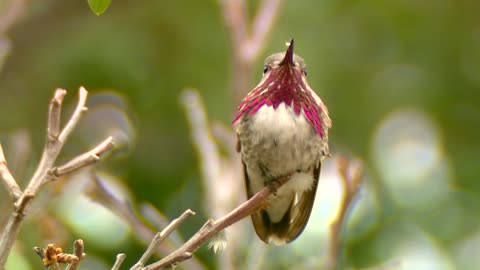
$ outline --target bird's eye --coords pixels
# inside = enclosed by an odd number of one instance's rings
[[[271,70],[271,67],[269,66],[265,66],[263,72],[264,75]]]
[[[307,70],[305,69],[303,69],[302,72],[305,77],[307,76]]]

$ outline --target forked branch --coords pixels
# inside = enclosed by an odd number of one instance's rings
[[[78,157],[53,171],[55,161],[66,141],[80,119],[83,112],[87,110],[85,106],[88,92],[82,86],[79,91],[79,98],[76,109],[64,128],[60,131],[61,115],[61,108],[66,91],[63,89],[57,89],[50,103],[47,127],[47,138],[40,162],[25,191],[21,192],[18,186],[7,168],[3,152],[0,147],[0,171],[2,178],[2,182],[7,188],[10,195],[15,201],[13,210],[5,226],[0,234],[0,270],[4,270],[8,256],[17,236],[26,212],[30,208],[32,200],[38,192],[42,185],[52,179],[52,175],[57,176],[65,174],[74,171],[91,164],[98,160],[99,156],[108,150],[114,145],[111,136],[92,150]],[[68,269],[75,269],[77,266],[72,266]]]
[[[143,268],[145,270],[161,269],[175,265],[191,257],[192,254],[215,235],[227,227],[254,213],[265,206],[265,202],[268,197],[273,191],[278,189],[290,179],[290,175],[278,179],[280,180],[274,182],[273,187],[265,187],[259,192],[248,200],[221,218],[216,220],[209,219],[198,232],[193,236],[183,245],[171,254],[157,262],[154,263]]]

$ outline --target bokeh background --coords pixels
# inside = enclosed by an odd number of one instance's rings
[[[383,266],[389,269],[478,269],[480,265],[480,162],[477,156],[480,150],[480,2],[464,0],[385,1],[375,0],[353,1],[312,0],[308,1],[285,1],[255,67],[250,87],[260,78],[265,56],[285,49],[285,41],[294,36],[297,52],[306,60],[310,85],[317,91],[328,106],[333,123],[330,137],[332,154],[344,153],[362,160],[366,171],[365,182],[346,229],[342,269],[360,269]],[[202,207],[206,191],[187,119],[180,102],[183,90],[188,87],[198,89],[210,119],[229,127],[237,101],[232,90],[232,50],[220,3],[216,1],[114,1],[104,14],[96,16],[85,1],[27,1],[16,21],[2,36],[2,52],[0,78],[0,138],[13,173],[24,187],[38,160],[43,146],[48,103],[56,87],[68,89],[65,114],[72,112],[78,86],[84,86],[90,91],[89,110],[59,159],[64,161],[98,143],[103,137],[113,133],[119,141],[118,149],[96,166],[103,179],[134,204],[148,202],[171,220],[190,207],[199,214],[180,227],[179,234],[188,237],[211,215]],[[9,269],[39,269],[40,261],[30,248],[56,241],[68,249],[74,239],[84,238],[89,261],[84,269],[111,269],[116,253],[127,252],[125,267],[132,265],[141,255],[146,246],[136,239],[134,230],[109,210],[94,203],[87,196],[71,199],[85,183],[72,178],[63,181],[76,184],[53,183],[46,190],[41,203],[26,222],[9,263]],[[326,162],[314,213],[303,237],[287,247],[263,251],[264,259],[248,260],[259,244],[245,221],[250,234],[245,253],[237,259],[236,268],[247,269],[248,263],[257,263],[261,269],[315,269],[324,258],[329,223],[336,210],[341,193],[333,159]],[[207,269],[220,269],[212,252],[203,247],[197,256]],[[1,221],[5,220],[10,208],[7,192],[0,191]],[[250,15],[254,13],[258,1],[248,1]],[[10,1],[0,1],[0,9],[8,6]],[[241,191],[231,196],[244,196]]]

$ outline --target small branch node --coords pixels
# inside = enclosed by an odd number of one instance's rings
[[[16,214],[19,216],[24,216],[25,214],[25,210],[30,201],[35,197],[35,194],[31,192],[31,191],[27,189],[24,193],[22,197],[21,196],[17,202],[14,206],[15,210],[15,214]]]

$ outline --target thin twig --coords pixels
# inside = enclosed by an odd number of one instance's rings
[[[232,72],[233,70],[232,89],[234,94],[235,100],[239,101],[245,93],[249,89],[251,77],[253,70],[253,65],[256,61],[261,51],[265,46],[268,35],[270,33],[275,21],[278,16],[283,0],[266,0],[262,2],[256,12],[253,22],[247,21],[246,5],[244,0],[222,0],[223,17],[226,25],[229,31],[232,50]]]
[[[99,178],[95,172],[92,172],[92,176],[91,178],[94,185],[91,190],[87,192],[87,195],[93,200],[106,207],[116,214],[123,218],[135,231],[135,236],[147,243],[154,237],[155,233],[145,224],[142,221],[135,213],[127,201],[123,201],[112,194]],[[158,249],[164,254],[168,254],[171,250],[166,249],[166,248],[162,246]]]
[[[192,254],[213,236],[227,227],[235,223],[259,210],[261,208],[265,206],[265,201],[272,192],[272,190],[277,190],[290,179],[290,174],[280,179],[274,183],[275,187],[265,187],[259,192],[251,198],[218,220],[208,220],[198,232],[193,236],[183,245],[171,254],[159,261],[145,267],[144,270],[162,269],[179,263],[186,259],[188,254]]]
[[[87,193],[92,199],[105,206],[128,222],[130,226],[135,232],[135,236],[143,242],[148,243],[152,240],[155,235],[155,231],[145,224],[140,217],[138,217],[131,207],[131,204],[123,201],[113,195],[105,186],[101,181],[96,174],[92,174],[92,181],[95,185],[90,192]],[[165,254],[169,254],[173,252],[173,249],[167,245],[161,245],[154,251],[160,255],[165,256]],[[205,269],[197,259],[188,261],[187,269],[198,270]]]
[[[283,0],[265,0],[261,2],[254,19],[251,28],[250,35],[247,40],[244,41],[245,45],[241,47],[241,54],[244,59],[249,62],[253,63],[258,57],[261,51],[266,45],[266,40],[274,24],[279,13],[280,8],[282,4]]]
[[[78,156],[64,164],[58,167],[54,167],[51,171],[52,179],[54,179],[90,165],[98,161],[101,155],[111,149],[114,145],[113,137],[110,136],[101,143],[94,148],[89,151]]]
[[[334,221],[330,225],[330,239],[326,269],[334,270],[339,267],[339,259],[341,252],[341,245],[342,247],[341,236],[342,228],[348,216],[350,210],[360,189],[363,178],[363,166],[360,162],[356,166],[352,166],[351,162],[344,156],[339,156],[337,160],[338,168],[343,187],[343,195],[338,213]]]
[[[0,174],[2,182],[7,190],[10,196],[14,202],[22,195],[22,192],[16,181],[13,176],[10,172],[6,163],[6,162],[3,150],[1,143],[0,144]]]
[[[122,264],[126,257],[126,254],[122,253],[116,256],[116,260],[114,264],[111,269],[112,270],[119,270]]]
[[[88,93],[86,89],[84,87],[80,87],[79,92],[79,98],[76,109],[75,110],[70,120],[66,125],[60,134],[58,138],[58,140],[62,143],[64,143],[73,130],[80,119],[83,112],[87,111],[87,107],[85,107],[85,105],[87,98]]]
[[[139,207],[139,212],[144,220],[148,221],[152,226],[158,230],[161,228],[165,228],[169,224],[169,220],[157,209],[152,205],[148,203],[142,203]],[[179,246],[184,243],[183,239],[177,231],[173,231],[169,236],[168,240],[168,244],[172,246]]]
[[[167,237],[187,218],[196,214],[192,210],[188,209],[178,218],[174,220],[163,230],[155,235],[146,251],[139,260],[134,266],[129,269],[134,270],[141,269],[150,258],[154,252],[163,241]]]
[[[189,120],[192,132],[192,138],[198,153],[203,175],[204,186],[207,193],[205,197],[207,200],[206,207],[212,216],[216,217],[222,215],[226,212],[219,209],[224,205],[218,202],[218,195],[223,191],[219,191],[216,187],[220,186],[219,182],[224,180],[220,173],[221,163],[218,149],[211,135],[206,114],[199,94],[194,89],[188,89],[182,93],[182,104],[188,114],[187,120]]]
[[[223,13],[223,17],[226,25],[229,29],[232,47],[234,55],[238,56],[240,51],[239,47],[241,47],[243,41],[247,35],[246,8],[245,0],[224,0],[221,1]]]

